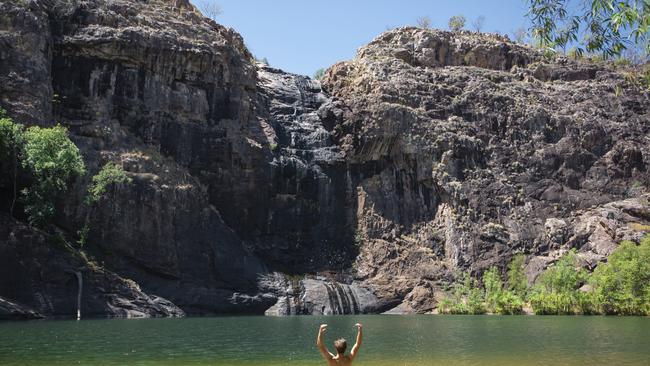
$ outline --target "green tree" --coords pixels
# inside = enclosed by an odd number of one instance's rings
[[[85,168],[83,160],[77,147],[69,138],[67,129],[59,125],[51,128],[29,127],[25,133],[24,159],[22,161],[22,166],[29,170],[33,176],[33,183],[23,191],[25,202],[25,211],[31,224],[41,226],[47,223],[54,215],[56,199],[67,190],[69,181],[73,178],[85,174]]]
[[[472,279],[468,273],[464,272],[456,275],[456,283],[453,294],[443,299],[438,306],[440,313],[444,314],[475,315],[484,314],[486,310],[484,302],[484,293],[477,285],[476,280]]]
[[[325,74],[325,70],[324,68],[320,68],[314,73],[313,78],[313,79],[317,80],[321,80]]]
[[[418,27],[424,29],[429,29],[431,26],[431,19],[427,16],[420,16],[422,17],[418,17],[416,21]]]
[[[102,168],[92,179],[92,182],[88,189],[88,195],[85,201],[89,204],[95,203],[101,200],[109,186],[114,185],[128,183],[132,181],[130,177],[127,176],[121,165],[111,162],[107,162]]]
[[[449,29],[454,32],[457,32],[461,30],[465,27],[466,21],[466,20],[465,16],[461,15],[455,15],[450,18],[448,24]]]
[[[485,291],[485,306],[491,313],[500,314],[521,314],[523,307],[523,300],[511,291],[504,289],[502,279],[497,267],[492,266],[483,275],[483,283]]]
[[[20,124],[15,124],[6,114],[4,110],[0,109],[0,173],[2,173],[2,177],[0,177],[0,187],[9,186],[11,193],[11,199],[9,203],[9,212],[13,218],[14,210],[18,195],[18,177],[20,166],[20,160],[22,159],[24,142],[24,127]]]
[[[577,267],[577,258],[575,248],[561,258],[551,267],[541,274],[533,289],[533,293],[531,296],[531,304],[536,314],[553,314],[557,315],[570,314],[574,314],[580,312],[580,293],[578,289],[585,281],[587,276],[583,269]]]
[[[522,299],[526,299],[528,294],[528,281],[525,272],[525,264],[524,266],[525,256],[522,254],[516,254],[513,258],[509,265],[508,264],[507,281],[508,289],[518,296]]]
[[[607,262],[599,264],[591,277],[590,282],[593,288],[596,302],[601,311],[607,314],[632,315],[650,315],[650,237],[645,237],[639,245],[629,241],[624,242],[610,255]]]
[[[602,52],[605,57],[619,56],[630,45],[640,48],[645,48],[646,52],[650,52],[650,44],[648,40],[648,32],[650,28],[650,0],[583,0],[581,7],[569,7],[569,0],[527,0],[529,10],[527,14],[531,22],[531,33],[541,47],[552,49],[559,48],[565,49],[568,44],[576,43],[580,46],[575,49],[581,55],[585,49],[589,52]],[[573,8],[581,10],[573,12],[568,11]],[[584,38],[578,38],[583,34]]]
[[[502,282],[497,268],[493,266],[488,269],[483,275],[482,279],[485,292],[485,299],[487,308],[492,312],[495,312],[499,298],[502,296]]]

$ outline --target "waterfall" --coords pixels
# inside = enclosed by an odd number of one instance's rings
[[[75,274],[77,278],[78,284],[77,305],[77,314],[76,319],[79,320],[81,319],[81,310],[80,312],[81,306],[81,301],[83,285],[83,281],[81,272],[77,271],[76,270]]]
[[[351,287],[347,285],[342,285],[335,282],[330,284],[324,284],[327,292],[330,307],[332,314],[337,315],[360,314],[360,309],[356,297]]]

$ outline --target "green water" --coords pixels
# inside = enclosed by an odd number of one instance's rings
[[[650,318],[582,317],[552,317],[442,316],[342,316],[336,317],[235,317],[167,319],[54,321],[41,321],[0,323],[0,365],[261,365],[324,365],[314,345],[318,325],[323,322],[330,324],[326,340],[330,345],[335,336],[345,336],[353,344],[355,321],[364,323],[365,339],[356,365],[589,365],[650,365]]]

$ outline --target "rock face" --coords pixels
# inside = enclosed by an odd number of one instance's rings
[[[648,223],[648,95],[625,83],[622,73],[609,66],[561,59],[548,63],[535,51],[494,36],[405,28],[387,32],[360,50],[356,58],[329,68],[323,83],[255,63],[239,34],[202,17],[187,1],[32,0],[0,3],[0,104],[15,121],[29,125],[65,124],[82,153],[90,174],[72,184],[69,194],[59,204],[54,234],[37,231],[5,216],[0,234],[0,294],[5,314],[73,315],[76,311],[77,272],[83,277],[82,316],[176,316],[183,314],[247,313],[276,315],[384,312],[431,312],[440,296],[440,285],[459,269],[479,273],[491,265],[506,265],[513,253],[525,252],[530,280],[568,248],[578,248],[587,267],[606,258],[620,239],[638,240]],[[90,177],[109,161],[121,164],[132,182],[111,186],[104,198],[92,206],[83,204]],[[83,251],[69,246],[86,222],[90,230]]]
[[[145,294],[136,283],[101,267],[84,256],[78,254],[59,236],[52,236],[25,226],[0,213],[0,292],[3,296],[0,300],[0,318],[21,319],[40,318],[44,315],[70,317],[76,316],[78,309],[83,317],[109,316],[114,317],[160,317],[183,316],[184,312],[175,305],[161,297]],[[80,290],[77,274],[83,279],[80,310],[76,301]]]
[[[336,64],[325,74],[325,88],[347,106],[348,112],[333,131],[351,167],[358,166],[356,204],[358,228],[365,240],[356,264],[359,278],[383,297],[407,298],[446,278],[457,269],[479,273],[491,265],[505,266],[514,252],[526,253],[531,264],[558,251],[577,248],[586,261],[603,260],[622,239],[638,239],[649,219],[646,193],[648,185],[650,114],[648,94],[630,87],[611,66],[575,62],[560,58],[550,64],[532,50],[494,36],[406,28],[385,33],[360,50],[353,61]],[[626,90],[616,95],[616,87]]]
[[[39,319],[44,317],[37,312],[29,308],[19,304],[14,303],[10,301],[0,298],[0,320],[20,320]]]

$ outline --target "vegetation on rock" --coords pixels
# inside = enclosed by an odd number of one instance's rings
[[[482,15],[473,20],[472,23],[472,29],[475,31],[480,33],[482,30],[484,25],[485,19],[486,18]]]
[[[96,203],[103,197],[109,186],[116,184],[122,184],[131,182],[131,178],[127,176],[122,166],[112,162],[107,162],[102,168],[92,179],[92,183],[88,189],[87,203]]]
[[[439,312],[445,314],[458,314],[475,315],[487,313],[509,315],[522,313],[524,304],[524,300],[513,291],[507,288],[505,288],[499,272],[496,267],[491,267],[482,275],[482,283],[483,287],[479,289],[478,281],[474,280],[466,272],[460,275],[461,280],[455,289],[453,296],[443,299],[439,305]],[[509,278],[514,278],[518,275],[509,270],[508,275]],[[518,263],[516,260],[512,263]]]
[[[449,29],[454,32],[457,32],[461,30],[465,27],[466,21],[466,20],[465,16],[461,15],[455,15],[450,18],[448,24]]]
[[[30,176],[29,183],[21,191],[24,204],[24,209],[30,223],[36,226],[42,226],[48,223],[55,213],[55,203],[57,198],[67,191],[69,182],[75,177],[85,174],[85,166],[78,148],[69,138],[67,129],[59,125],[49,128],[44,128],[36,126],[30,127],[25,130],[23,126],[15,123],[3,114],[0,124],[0,159],[4,162],[10,162],[9,170],[12,181],[11,185],[14,192],[18,189],[17,177],[21,168]],[[16,198],[15,193],[11,205],[12,213]]]
[[[445,314],[520,314],[528,300],[535,314],[548,315],[598,314],[611,315],[650,315],[650,236],[642,240],[640,244],[628,241],[622,243],[610,256],[607,262],[600,263],[591,274],[579,266],[578,256],[575,250],[570,251],[540,275],[533,287],[529,288],[523,271],[524,265],[524,255],[515,256],[508,267],[507,278],[507,286],[503,285],[499,271],[496,267],[491,267],[482,276],[482,288],[478,288],[478,282],[465,273],[461,275],[452,295],[439,302],[439,312]]]
[[[427,16],[420,16],[422,17],[418,17],[416,21],[418,27],[424,29],[429,29],[431,26],[431,19]]]
[[[55,200],[68,189],[68,184],[72,178],[85,174],[85,166],[78,148],[69,138],[67,128],[58,125],[51,128],[42,128],[37,126],[29,127],[24,134],[25,141],[24,154],[22,161],[22,165],[31,172],[34,178],[32,184],[23,190],[25,202],[25,210],[31,224],[41,226],[48,222],[54,215],[55,209]]]
[[[650,237],[646,237],[639,245],[629,241],[623,242],[617,250],[610,255],[607,262],[598,265],[590,279],[590,283],[593,288],[593,299],[596,304],[588,304],[595,307],[598,313],[622,315],[650,315]]]
[[[540,276],[532,290],[532,294],[530,300],[533,308],[536,314],[545,315],[559,315],[574,314],[580,312],[580,299],[581,295],[578,289],[585,281],[587,277],[586,272],[581,268],[577,267],[577,257],[574,249],[560,259],[556,263],[550,267]]]
[[[20,161],[22,150],[24,143],[24,128],[22,125],[13,123],[11,119],[6,116],[4,110],[0,109],[0,173],[3,173],[0,177],[0,188],[8,188],[10,193],[9,212],[12,217],[18,194],[18,182],[17,184],[18,171],[20,168]]]
[[[324,68],[320,68],[314,73],[313,78],[313,79],[317,80],[321,80],[325,74],[325,70]]]

